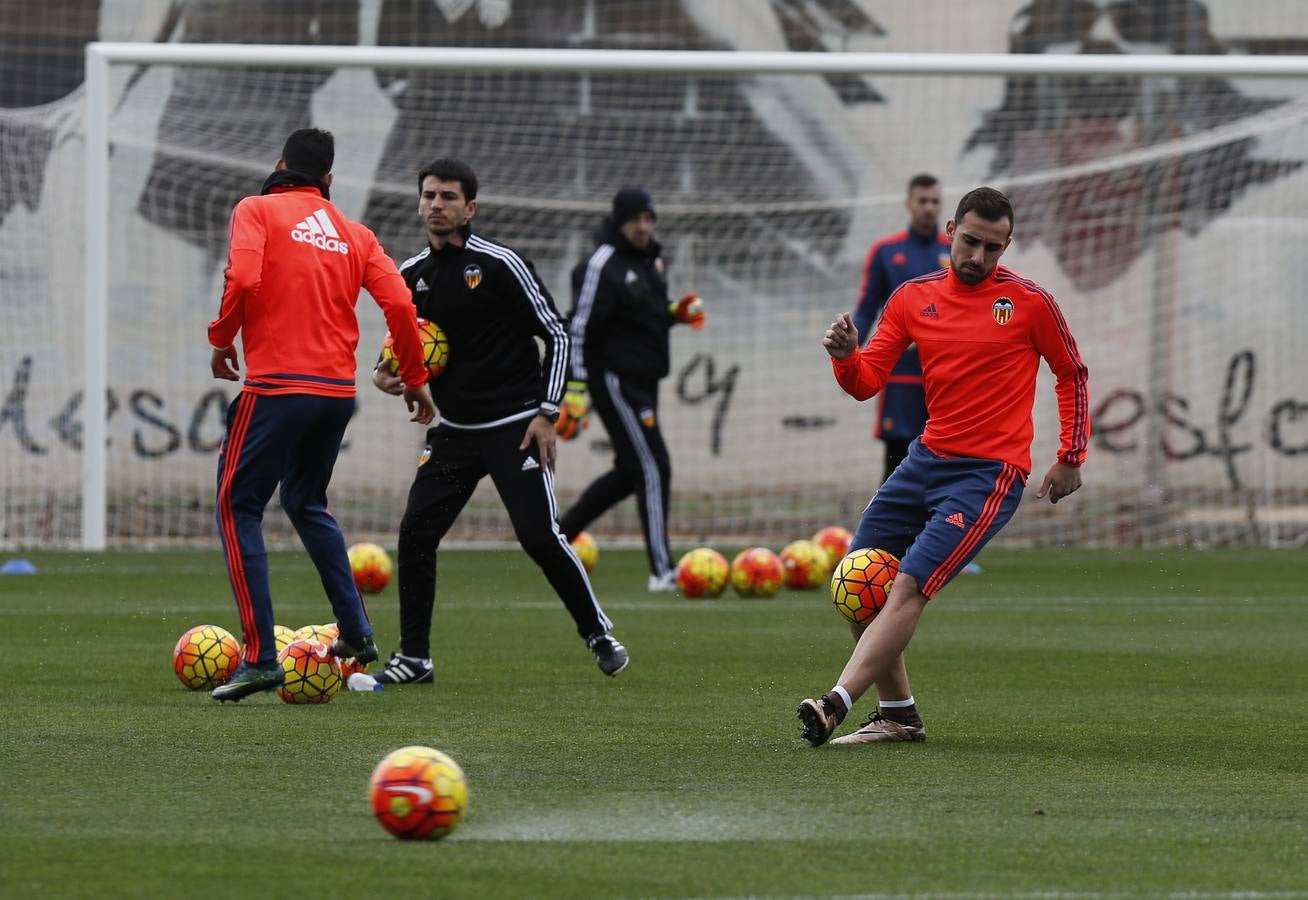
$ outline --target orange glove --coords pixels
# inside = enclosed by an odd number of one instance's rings
[[[680,322],[690,325],[692,329],[699,330],[705,326],[706,316],[702,301],[696,293],[692,292],[685,295],[678,301],[669,305],[669,312]]]
[[[573,440],[588,427],[590,407],[586,384],[580,381],[569,381],[560,409],[560,415],[555,424],[556,432],[562,440]]]

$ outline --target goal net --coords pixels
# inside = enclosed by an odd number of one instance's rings
[[[988,182],[1011,193],[1017,236],[1003,263],[1046,286],[1058,300],[1088,365],[1094,430],[1083,490],[1055,508],[1032,497],[1058,446],[1052,376],[1042,369],[1029,493],[1002,541],[1123,545],[1299,542],[1308,534],[1308,322],[1301,294],[1308,194],[1308,87],[1301,58],[1243,60],[1281,65],[1273,74],[1205,56],[1209,70],[1183,69],[1188,58],[1101,57],[1068,69],[1059,57],[1017,54],[962,66],[968,58],[825,54],[771,54],[705,54],[678,71],[668,60],[573,55],[569,64],[535,51],[503,51],[452,64],[455,53],[355,47],[327,66],[288,47],[244,47],[240,65],[198,42],[188,58],[159,63],[120,44],[103,83],[86,88],[102,109],[109,154],[84,169],[81,109],[69,102],[0,112],[7,192],[44,176],[39,204],[8,203],[0,232],[0,546],[66,545],[86,540],[87,508],[103,492],[103,534],[109,545],[212,541],[215,463],[235,385],[210,378],[205,326],[218,310],[228,215],[238,198],[257,191],[290,129],[314,124],[337,135],[333,202],[374,229],[397,261],[424,247],[415,172],[434,155],[467,159],[483,183],[474,227],[532,259],[563,313],[571,309],[570,269],[583,258],[618,186],[639,181],[655,196],[673,296],[692,289],[706,299],[707,328],[672,332],[672,373],[662,384],[659,418],[673,458],[672,540],[784,543],[831,523],[853,527],[882,476],[882,445],[872,437],[877,401],[858,405],[836,387],[820,339],[831,318],[854,305],[872,240],[905,227],[906,181],[920,171],[941,179],[946,219],[963,191]],[[397,400],[373,389],[367,379],[386,326],[367,295],[360,298],[360,401],[331,485],[331,506],[351,539],[393,535],[424,438]],[[597,419],[579,441],[561,445],[556,487],[564,509],[611,461],[607,437]],[[502,505],[487,480],[457,523],[452,539],[512,540]],[[86,285],[81,247],[91,184],[82,172],[104,172],[104,215],[85,236],[90,264],[103,254],[104,286]],[[89,389],[106,404],[103,454],[84,452]],[[596,527],[601,539],[639,536],[633,504],[622,505]],[[295,540],[281,514],[265,519],[271,543]],[[707,60],[734,55],[750,64],[706,72]],[[357,40],[325,32],[324,43]]]

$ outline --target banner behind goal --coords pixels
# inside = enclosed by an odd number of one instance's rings
[[[373,228],[397,261],[424,247],[415,172],[434,155],[463,157],[483,183],[475,228],[532,258],[563,313],[571,308],[569,270],[592,248],[592,233],[620,184],[640,181],[655,195],[673,295],[694,289],[707,301],[708,328],[673,330],[673,372],[663,383],[659,416],[673,456],[672,532],[677,543],[707,540],[783,543],[831,523],[852,527],[881,478],[882,446],[871,437],[877,403],[856,404],[836,387],[820,339],[831,318],[854,305],[872,240],[905,227],[905,183],[920,170],[941,178],[947,215],[964,191],[987,182],[1010,192],[1017,212],[1016,240],[1003,262],[1055,294],[1089,364],[1094,435],[1083,490],[1054,509],[1031,496],[1055,453],[1058,427],[1051,376],[1043,370],[1035,409],[1034,484],[1004,540],[1034,544],[1287,543],[1308,535],[1308,326],[1301,299],[1308,185],[1308,84],[1302,58],[953,56],[402,50],[347,48],[103,45],[88,58],[89,148],[85,184],[75,144],[53,213],[4,245],[13,275],[3,311],[7,442],[25,421],[26,443],[0,461],[0,544],[112,543],[141,544],[212,540],[214,466],[234,385],[209,378],[205,325],[218,309],[229,210],[240,197],[257,191],[290,129],[315,124],[337,134],[334,202]],[[379,310],[361,297],[360,399],[330,496],[348,536],[385,538],[395,531],[424,436],[367,378],[385,330]],[[611,459],[596,418],[581,440],[561,446],[557,485],[564,508]],[[451,537],[512,539],[500,502],[486,482]],[[884,102],[850,106],[841,102],[835,71],[873,86]],[[107,403],[106,452],[81,453],[87,418]],[[638,535],[633,506],[601,522],[600,537]],[[272,540],[293,540],[282,515],[267,517]],[[88,218],[86,268],[77,251]]]

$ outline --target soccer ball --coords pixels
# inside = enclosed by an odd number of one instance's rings
[[[189,629],[178,639],[173,653],[174,669],[181,682],[192,690],[208,690],[225,683],[240,664],[241,646],[234,636],[224,628],[214,625],[201,625]]]
[[[722,554],[710,548],[696,548],[686,553],[677,564],[675,577],[677,586],[682,595],[689,598],[717,597],[723,592],[730,578],[730,565]]]
[[[450,357],[450,346],[448,338],[438,324],[422,318],[417,319],[425,364],[432,378],[439,377],[448,366]],[[399,362],[394,350],[393,336],[388,331],[383,340],[381,355],[393,374],[398,374]]]
[[[785,582],[787,587],[800,590],[809,590],[817,588],[825,581],[830,571],[830,560],[825,550],[808,540],[798,540],[789,544],[781,550],[780,558],[785,571]]]
[[[754,547],[743,550],[736,556],[731,565],[731,581],[734,589],[741,597],[772,597],[779,591],[785,579],[785,570],[779,557],[770,549],[763,547]]]
[[[331,653],[328,644],[306,640],[295,640],[279,653],[277,659],[284,672],[284,684],[277,689],[278,696],[288,704],[312,704],[329,702],[342,687],[343,679],[339,662]]]
[[[335,623],[319,625],[306,625],[294,631],[291,636],[291,641],[308,641],[312,643],[323,643],[329,645],[339,636],[339,626]]]
[[[587,531],[581,531],[571,542],[572,547],[587,573],[592,572],[597,563],[599,552],[598,545],[592,536]]]
[[[392,752],[379,763],[371,776],[370,795],[372,809],[382,827],[398,838],[436,840],[446,837],[458,826],[467,808],[468,789],[464,773],[456,762],[444,753],[427,747],[409,746]]]
[[[296,631],[288,627],[281,625],[274,625],[274,635],[276,650],[279,652],[295,639]]]
[[[898,570],[899,560],[887,551],[869,548],[863,548],[851,552],[841,560],[832,576],[831,583],[832,600],[836,608],[847,620],[857,623],[869,622],[884,606]]]
[[[848,553],[853,536],[849,530],[840,526],[828,526],[820,530],[813,536],[812,541],[827,552],[831,569]]]
[[[355,582],[362,593],[378,593],[386,587],[393,574],[393,565],[389,554],[380,545],[365,542],[352,545],[347,551],[350,565]]]

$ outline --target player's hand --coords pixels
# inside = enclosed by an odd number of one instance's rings
[[[416,389],[403,386],[402,391],[407,408],[413,414],[410,421],[426,425],[431,423],[437,417],[437,411],[428,384],[425,383]]]
[[[840,314],[825,333],[822,341],[822,345],[833,359],[846,359],[858,349],[858,338],[849,312]]]
[[[1056,462],[1048,471],[1037,494],[1037,499],[1043,499],[1047,494],[1051,503],[1055,504],[1061,499],[1078,490],[1082,483],[1080,468]]]
[[[390,367],[382,363],[374,371],[372,381],[377,388],[390,395],[398,396],[404,393],[405,387],[403,380],[399,375],[391,371]]]
[[[239,368],[239,363],[234,346],[223,349],[213,349],[211,356],[211,371],[214,378],[226,380],[240,381]]]
[[[679,322],[690,325],[695,331],[703,328],[706,322],[706,315],[703,303],[696,293],[692,292],[685,295],[678,301],[669,305],[669,311]]]
[[[556,438],[555,425],[549,419],[542,415],[536,415],[530,422],[519,448],[525,451],[534,441],[538,448],[541,465],[551,470],[554,469],[556,458]]]
[[[575,380],[567,382],[567,387],[560,410],[560,416],[554,427],[559,437],[566,441],[575,439],[580,433],[588,428],[590,404],[585,382]]]

